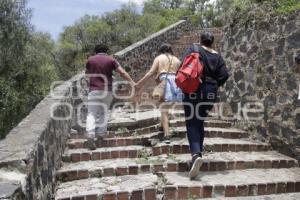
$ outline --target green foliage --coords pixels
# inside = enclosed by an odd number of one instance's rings
[[[258,4],[256,5],[262,4],[267,6],[276,13],[278,14],[285,13],[289,13],[300,9],[300,1],[298,0],[233,0],[232,6],[232,9],[241,12],[245,12],[250,9],[253,4]]]
[[[4,138],[8,131],[12,128],[29,113],[40,100],[48,93],[50,84],[57,79],[56,71],[53,64],[52,54],[51,53],[54,47],[54,43],[49,35],[49,34],[38,33],[34,32],[32,27],[30,24],[30,10],[26,8],[26,0],[13,1],[9,0],[1,0],[0,5],[0,64],[0,138]]]
[[[276,12],[279,13],[289,13],[300,9],[300,1],[298,0],[279,0],[278,2],[277,0],[277,5],[275,9]]]
[[[25,0],[21,1],[17,3],[13,3],[13,1],[7,0],[2,0],[0,3],[0,21],[1,25],[0,34],[0,42],[1,46],[0,51],[0,73],[2,74],[6,73],[8,74],[16,72],[15,66],[17,66],[19,61],[18,60],[24,56],[24,50],[26,46],[26,43],[29,37],[29,31],[31,27],[27,25],[30,20],[30,10],[25,8],[26,2]]]
[[[217,26],[230,23],[231,24],[235,24],[239,23],[242,24],[246,24],[254,20],[264,20],[270,18],[271,16],[275,16],[280,14],[289,13],[300,9],[300,4],[299,0],[223,0],[216,0],[216,6],[214,10],[219,14],[208,20],[208,21],[212,22],[212,26]]]
[[[232,9],[236,9],[235,10],[240,12],[244,12],[251,6],[252,2],[252,0],[233,0],[232,5]]]

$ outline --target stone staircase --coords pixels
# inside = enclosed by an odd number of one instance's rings
[[[56,200],[63,200],[144,200],[169,199],[167,200],[208,198],[215,199],[227,199],[231,197],[248,200],[273,199],[300,199],[300,176],[299,164],[296,160],[273,151],[269,145],[258,141],[251,140],[248,132],[232,128],[234,121],[224,121],[217,119],[209,119],[205,122],[206,128],[204,163],[195,182],[188,179],[188,173],[190,166],[190,158],[188,142],[186,138],[185,123],[181,110],[173,114],[170,120],[172,136],[171,144],[166,144],[160,141],[163,134],[160,129],[158,112],[149,110],[137,114],[124,112],[113,117],[109,126],[109,132],[106,138],[97,141],[98,147],[94,152],[84,148],[86,139],[82,133],[72,132],[69,139],[63,158],[63,164],[57,175],[57,181]]]
[[[226,121],[210,117],[205,123],[206,131],[204,162],[195,181],[190,181],[188,174],[190,167],[190,154],[188,142],[186,138],[185,120],[180,109],[172,112],[170,124],[172,135],[171,144],[166,144],[160,141],[163,135],[160,125],[160,113],[156,110],[141,111],[137,114],[123,111],[112,114],[109,126],[109,132],[103,140],[97,140],[97,149],[93,152],[85,148],[86,139],[84,135],[75,131],[70,133],[61,168],[57,173],[57,179],[56,200],[155,200],[159,199],[168,200],[191,200],[204,198],[208,199],[257,200],[272,199],[285,200],[300,199],[300,170],[297,160],[273,151],[270,145],[251,139],[248,132],[234,128],[235,121]],[[201,30],[193,30],[183,35],[177,40],[172,42],[174,52],[176,56],[181,57],[183,53],[192,43],[199,42],[199,37]],[[222,31],[218,29],[210,29],[216,37],[216,49],[219,49],[219,42],[222,37]]]
[[[173,50],[175,55],[180,58],[182,55],[186,50],[188,48],[194,43],[199,43],[200,41],[200,35],[203,30],[199,29],[201,30],[193,30],[184,34],[184,35],[177,40],[172,42],[172,44]],[[209,28],[211,29],[204,29],[213,33],[215,37],[215,46],[214,48],[218,50],[220,49],[220,47],[219,45],[223,35],[222,30],[218,28]]]

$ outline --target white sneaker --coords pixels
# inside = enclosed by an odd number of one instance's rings
[[[189,174],[190,179],[193,180],[198,176],[200,169],[203,163],[203,161],[201,157],[198,157],[194,162],[190,171]]]

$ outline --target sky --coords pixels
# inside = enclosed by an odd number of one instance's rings
[[[35,27],[37,31],[49,32],[53,38],[53,39],[57,40],[60,32],[62,32],[64,26],[72,25],[77,20],[86,14],[93,15],[100,15],[106,12],[112,11],[120,8],[122,4],[131,1],[136,3],[142,7],[143,0],[29,0],[28,6],[33,9],[32,23]]]

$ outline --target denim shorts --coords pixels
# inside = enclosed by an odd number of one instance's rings
[[[180,88],[176,85],[175,78],[176,77],[175,74],[169,74],[163,73],[165,74],[161,74],[159,78],[161,79],[159,80],[166,80],[165,95],[164,100],[165,98],[165,102],[182,102],[183,96],[183,94]]]

